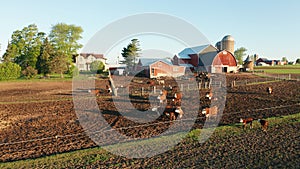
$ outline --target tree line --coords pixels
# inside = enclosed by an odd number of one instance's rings
[[[59,23],[52,26],[49,34],[39,31],[37,26],[35,24],[31,24],[25,27],[21,30],[15,30],[11,36],[11,39],[8,43],[7,48],[2,58],[2,63],[0,65],[0,80],[7,79],[14,79],[20,77],[21,75],[27,78],[31,78],[38,74],[42,74],[46,77],[53,73],[58,74],[63,78],[64,74],[68,73],[72,75],[76,68],[72,63],[73,56],[77,54],[77,50],[83,46],[78,42],[82,37],[81,35],[83,31],[82,27],[71,24],[71,25],[63,23]],[[6,72],[16,72],[14,73],[8,73]]]

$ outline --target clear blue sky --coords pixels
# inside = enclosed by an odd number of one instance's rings
[[[26,1],[16,0],[14,1],[2,1],[0,7],[1,22],[0,31],[1,55],[5,52],[7,42],[14,31],[34,23],[38,26],[39,30],[44,32],[49,33],[51,25],[62,22],[70,24],[74,24],[82,27],[84,31],[81,43],[85,44],[95,33],[108,24],[114,21],[130,15],[148,12],[157,12],[172,15],[183,19],[197,27],[210,41],[213,45],[225,35],[230,34],[235,38],[236,42],[235,47],[244,47],[248,49],[247,55],[257,53],[262,57],[266,57],[272,59],[280,59],[284,56],[293,61],[300,57],[300,47],[299,43],[300,35],[300,1],[294,0],[282,1],[284,0],[254,0],[250,1],[234,0],[207,1],[195,0],[171,0],[167,1],[133,0],[111,0],[103,1],[99,0],[91,1],[69,0],[58,0],[44,1],[28,0]],[[178,49],[178,53],[182,49]]]

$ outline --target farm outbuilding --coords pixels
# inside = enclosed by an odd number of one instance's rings
[[[225,50],[215,53],[208,53],[200,56],[200,61],[198,69],[200,71],[206,71],[210,73],[220,73],[225,72],[223,73],[236,72],[237,70],[237,63],[235,57],[229,52]]]
[[[247,56],[246,60],[244,62],[244,66],[243,64],[244,70],[245,71],[253,71],[254,69],[254,64],[253,60],[251,60],[250,56]]]
[[[191,70],[199,71],[203,71],[211,73],[232,72],[236,72],[237,68],[237,63],[235,58],[232,53],[226,50],[220,51],[218,49],[211,45],[205,45],[201,46],[198,46],[190,48],[186,48],[181,52],[177,55],[174,56],[173,61],[174,64],[185,66],[188,68],[193,67]]]
[[[176,77],[183,76],[185,73],[185,67],[183,66],[173,65],[172,62],[167,59],[156,59],[144,58],[140,58],[137,67],[137,71],[144,71],[145,75],[150,78],[156,78],[164,76],[169,76]]]

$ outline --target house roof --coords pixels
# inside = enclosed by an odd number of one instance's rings
[[[191,59],[189,55],[194,54],[198,54],[202,52],[204,50],[210,46],[212,45],[208,44],[207,45],[197,46],[189,48],[186,48],[179,53],[178,56],[179,59]]]
[[[158,61],[161,61],[166,63],[167,64],[172,65],[172,63],[169,59],[155,58],[141,58],[140,57],[139,62],[142,66],[148,66]]]
[[[251,62],[252,61],[249,55],[248,55],[244,62]]]
[[[105,60],[107,59],[103,57],[105,56],[102,54],[86,53],[80,53],[80,57],[81,56],[85,58],[89,57],[91,55],[98,59],[105,59]]]
[[[261,59],[260,60],[264,61],[268,61],[268,59],[266,58],[260,58],[257,60]]]

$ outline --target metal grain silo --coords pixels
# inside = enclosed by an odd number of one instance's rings
[[[221,42],[221,48],[222,50],[226,50],[232,53],[233,55],[234,51],[234,42],[235,44],[234,38],[230,35],[228,35],[224,37]]]

